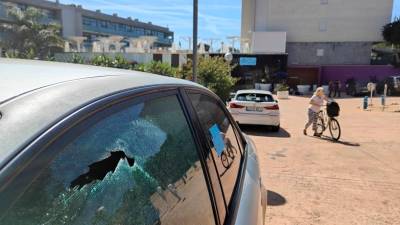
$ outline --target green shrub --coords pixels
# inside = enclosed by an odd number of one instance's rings
[[[170,65],[171,64],[164,63],[157,61],[152,61],[152,62],[145,64],[136,64],[133,69],[139,71],[152,73],[161,75],[173,77],[177,77],[178,73],[178,69],[175,68]]]
[[[200,57],[198,61],[198,74],[197,79],[200,84],[208,88],[220,97],[224,101],[229,99],[230,93],[237,80],[231,76],[231,72],[233,68],[230,63],[225,61],[222,57]],[[187,64],[182,67],[181,72],[181,77],[185,79],[192,80],[192,63],[190,59]]]
[[[112,63],[114,65],[112,66],[116,68],[127,69],[131,69],[132,67],[132,65],[121,55],[116,55]]]
[[[289,86],[286,84],[281,84],[278,89],[277,91],[288,91],[289,90]]]
[[[75,52],[72,56],[72,58],[70,62],[72,63],[79,64],[84,64],[84,60],[82,56],[79,54],[75,54]]]
[[[91,61],[91,64],[97,66],[109,67],[113,67],[113,59],[110,57],[106,55],[102,54],[103,55],[98,55],[94,57]]]

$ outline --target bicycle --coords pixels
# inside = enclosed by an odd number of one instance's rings
[[[318,134],[318,136],[321,136],[325,130],[329,127],[329,129],[331,136],[333,140],[338,141],[340,138],[341,134],[341,130],[339,122],[333,117],[329,117],[326,111],[326,105],[323,106],[325,106],[324,110],[321,110],[318,114],[317,123],[317,127],[316,134]]]

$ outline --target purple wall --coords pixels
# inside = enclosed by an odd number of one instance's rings
[[[350,78],[354,78],[358,81],[369,81],[371,77],[376,77],[379,81],[389,76],[394,75],[400,75],[400,68],[395,68],[389,65],[332,65],[330,66],[321,66],[321,72],[320,76],[322,84],[326,85],[330,80],[334,81],[335,80],[340,80],[342,84],[345,84],[345,81]]]

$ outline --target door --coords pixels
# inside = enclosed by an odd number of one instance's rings
[[[235,127],[219,102],[215,98],[201,93],[189,92],[188,96],[195,112],[203,132],[208,147],[206,151],[208,168],[212,182],[219,214],[221,224],[226,223],[234,216],[235,207],[237,207],[236,200],[240,193],[239,184],[241,176],[240,173],[243,159],[242,152],[241,140]]]
[[[211,202],[195,140],[178,96],[174,91],[166,93],[146,96],[112,105],[87,118],[70,128],[65,133],[55,136],[52,141],[44,145],[39,154],[30,161],[0,192],[1,203],[0,224],[28,225],[33,224],[184,224],[212,225],[216,223]]]

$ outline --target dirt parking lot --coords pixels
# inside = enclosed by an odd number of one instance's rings
[[[361,104],[361,98],[351,98],[337,100],[341,107],[341,114],[338,119],[342,128],[342,137],[340,142],[336,143],[331,141],[328,137],[318,138],[303,135],[302,130],[307,117],[306,112],[308,98],[302,97],[292,97],[288,100],[280,100],[282,130],[278,133],[274,133],[263,127],[242,127],[243,131],[251,136],[257,145],[260,159],[262,177],[264,184],[268,190],[268,205],[266,219],[266,224],[278,225],[283,224],[293,225],[300,224],[366,224],[370,225],[391,224],[400,224],[400,112],[383,112],[379,110],[369,111],[363,111],[359,108]],[[388,98],[388,104],[400,102],[400,98]],[[379,99],[374,99],[374,103],[378,103]],[[392,105],[400,109],[400,106]],[[312,133],[310,128],[309,135]]]

